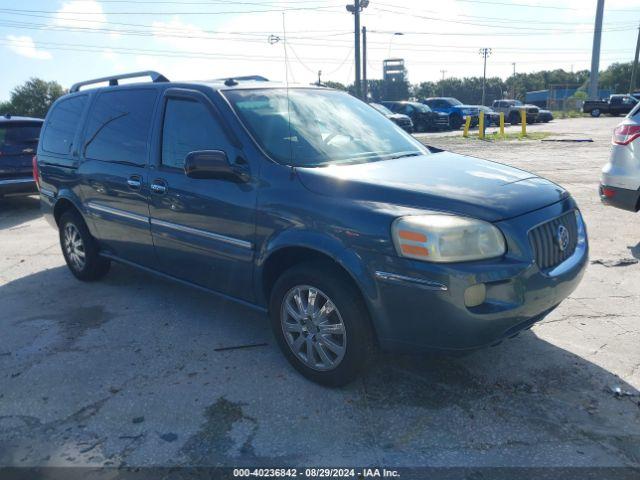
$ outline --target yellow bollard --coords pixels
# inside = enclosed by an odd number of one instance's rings
[[[485,139],[484,111],[480,111],[479,114],[479,139]]]
[[[521,133],[524,138],[527,135],[526,130],[526,109],[521,109],[521,122],[522,128]]]
[[[499,122],[500,134],[503,138],[505,134],[504,129],[504,112],[500,112],[499,117]]]
[[[468,137],[469,130],[471,121],[471,117],[469,116],[467,116],[463,133],[463,137],[466,138]]]

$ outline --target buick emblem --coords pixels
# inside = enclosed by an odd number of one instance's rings
[[[560,250],[564,252],[568,248],[570,240],[570,237],[568,229],[565,226],[561,225],[557,228],[556,237]]]

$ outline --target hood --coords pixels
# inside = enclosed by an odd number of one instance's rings
[[[400,120],[408,122],[411,120],[409,116],[408,116],[404,114],[394,113],[392,114],[387,116],[387,118],[396,120]]]
[[[363,164],[296,169],[301,182],[308,189],[318,194],[405,207],[454,213],[493,222],[517,216],[550,205],[568,197],[568,193],[561,187],[547,180],[527,172],[498,163],[446,152]]]

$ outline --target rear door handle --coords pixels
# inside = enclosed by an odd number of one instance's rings
[[[142,181],[141,177],[137,175],[133,175],[127,179],[127,183],[131,190],[136,190],[140,189]]]
[[[157,194],[161,195],[167,192],[167,186],[165,181],[160,179],[157,179],[152,182],[150,186],[151,192]]]

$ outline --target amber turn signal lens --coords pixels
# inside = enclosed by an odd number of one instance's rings
[[[418,242],[425,243],[427,242],[427,237],[425,234],[417,232],[405,230],[401,230],[397,233],[401,239]]]
[[[428,252],[427,248],[419,246],[404,244],[402,244],[401,247],[402,252],[409,255],[422,256],[426,257],[428,256]]]

